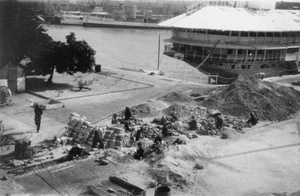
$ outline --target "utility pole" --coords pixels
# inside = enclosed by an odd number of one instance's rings
[[[160,59],[160,35],[159,33],[158,47],[158,63],[157,70],[159,70],[159,66],[160,62],[159,63]]]

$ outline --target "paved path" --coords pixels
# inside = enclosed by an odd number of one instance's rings
[[[123,110],[127,106],[132,106],[162,95],[172,90],[187,89],[191,87],[195,87],[206,88],[207,85],[203,85],[189,82],[185,82],[156,75],[149,75],[140,72],[117,69],[103,69],[103,72],[99,73],[104,78],[101,82],[101,86],[91,92],[86,93],[82,92],[73,94],[66,90],[58,98],[56,89],[49,89],[45,90],[41,89],[27,93],[20,94],[13,97],[13,103],[10,107],[2,108],[2,112],[0,116],[6,128],[6,134],[14,135],[17,138],[27,137],[31,139],[33,145],[38,143],[46,139],[51,139],[56,135],[62,133],[63,129],[67,126],[69,114],[75,112],[87,118],[91,123],[101,125],[101,120],[116,112]],[[41,127],[40,133],[35,132],[36,128],[34,122],[34,114],[32,106],[32,102],[45,102],[45,98],[54,98],[62,102],[66,106],[63,108],[45,110],[42,116]],[[56,74],[53,81],[57,83],[62,82],[65,86],[68,81],[64,81],[67,77]],[[110,88],[104,88],[106,81]],[[112,83],[117,83],[117,85],[112,85]]]

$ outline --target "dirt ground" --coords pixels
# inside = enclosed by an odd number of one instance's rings
[[[300,156],[300,125],[299,114],[292,119],[280,122],[262,122],[251,128],[244,128],[245,134],[238,133],[235,137],[223,140],[216,136],[200,136],[177,148],[172,148],[167,151],[163,164],[170,164],[169,168],[174,169],[187,186],[172,188],[172,195],[240,195],[273,195],[278,194],[287,195],[300,190]],[[122,110],[127,106],[139,105],[151,99],[154,107],[161,110],[171,105],[155,99],[171,91],[179,91],[189,93],[196,89],[201,93],[215,85],[188,83],[156,75],[120,70],[105,70],[99,75],[89,75],[88,80],[93,80],[92,90],[84,92],[73,92],[69,89],[76,86],[75,78],[59,75],[54,78],[55,85],[42,88],[31,86],[30,93],[24,93],[13,96],[13,105],[1,109],[0,119],[2,119],[6,128],[5,135],[12,135],[16,138],[29,138],[34,145],[46,139],[50,139],[64,131],[68,121],[68,117],[71,112],[76,112],[84,116],[94,125],[102,125],[109,124],[111,114]],[[5,174],[9,180],[1,180],[0,195],[11,194],[48,195],[56,195],[68,193],[72,195],[81,195],[85,193],[87,184],[96,184],[111,175],[120,174],[131,182],[147,191],[147,195],[154,195],[154,188],[147,188],[153,180],[150,175],[148,162],[131,160],[128,164],[118,162],[116,166],[112,164],[100,167],[95,165],[93,157],[89,160],[70,163],[69,168],[56,173],[57,168],[46,170],[34,175],[30,175],[19,178],[6,174],[6,170],[0,168],[0,177]],[[45,101],[45,97],[61,101],[65,107],[55,109],[45,110],[42,119],[42,128],[40,133],[36,133],[33,118],[32,102]],[[267,79],[288,87],[291,81],[299,79],[299,75],[286,77]],[[13,147],[8,151],[0,151],[0,160],[12,155]],[[204,166],[203,170],[192,169],[197,162]],[[41,80],[39,77],[31,80],[34,85],[34,80]],[[186,105],[192,105],[192,102],[185,102]],[[51,174],[58,180],[53,181]],[[149,121],[155,117],[144,120]],[[60,89],[61,94],[56,90]],[[56,187],[56,191],[52,187]]]

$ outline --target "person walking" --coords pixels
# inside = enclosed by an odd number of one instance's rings
[[[43,113],[43,112],[39,104],[35,104],[34,108],[35,118],[35,124],[37,128],[37,133],[39,133],[41,122],[41,116]]]

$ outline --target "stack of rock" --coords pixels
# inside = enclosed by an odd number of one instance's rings
[[[73,140],[77,142],[82,143],[86,141],[94,127],[89,124],[91,123],[85,120],[87,119],[83,116],[84,117],[80,117],[80,115],[76,113],[71,113],[69,117],[69,120],[67,134],[68,137],[73,137]]]
[[[90,145],[91,147],[93,143],[93,141],[95,134],[96,131],[101,131],[102,133],[104,129],[99,126],[94,126],[92,130],[91,132],[90,130],[88,137],[86,139],[86,144]]]
[[[116,127],[108,127],[109,130],[105,133],[103,141],[105,148],[120,148],[124,145],[122,145],[123,141],[123,132],[124,132],[122,128]]]
[[[16,140],[15,143],[14,158],[17,159],[28,159],[33,157],[35,152],[34,153],[34,149],[29,145],[31,145],[31,141],[27,139],[19,139],[21,140]]]
[[[99,126],[94,126],[90,125],[90,122],[86,121],[86,118],[76,113],[71,113],[69,117],[69,120],[67,132],[64,135],[68,137],[72,137],[74,141],[78,142],[79,143],[85,143],[91,146],[92,146],[94,137],[96,131],[101,131],[102,133],[103,146],[99,146],[101,147],[106,148],[121,148],[123,145],[124,134],[124,130],[122,126],[120,125],[114,125],[114,127],[108,127],[104,128]]]

